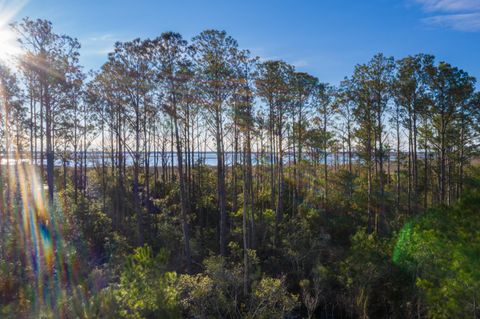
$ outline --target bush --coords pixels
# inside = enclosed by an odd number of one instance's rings
[[[265,276],[259,280],[252,282],[252,291],[246,297],[243,292],[243,268],[238,264],[228,265],[222,257],[215,256],[206,259],[204,262],[205,272],[195,275],[180,275],[179,286],[181,304],[186,314],[192,317],[209,318],[281,318],[292,311],[297,305],[298,297],[288,292],[285,283],[284,276],[278,279]]]
[[[177,277],[176,273],[165,271],[164,266],[168,255],[163,251],[154,256],[151,247],[145,246],[136,249],[132,255],[128,257],[127,263],[120,275],[118,284],[115,284],[108,288],[111,292],[111,296],[116,309],[108,310],[115,312],[119,317],[132,319],[149,318],[175,318],[179,317],[177,301],[177,291],[176,287]],[[104,298],[111,298],[107,290],[103,290]]]
[[[480,289],[480,192],[476,191],[469,194],[452,207],[435,209],[407,223],[399,235],[394,252],[394,262],[411,272],[416,277],[416,285],[420,290],[429,315],[436,318],[462,318],[479,316],[478,297]]]

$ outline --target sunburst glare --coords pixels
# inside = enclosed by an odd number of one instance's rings
[[[28,1],[23,0],[17,1],[12,1],[0,0],[0,61],[8,64],[15,63],[17,56],[21,53],[21,49],[17,41],[17,37],[13,30],[11,29],[10,24],[27,2]]]

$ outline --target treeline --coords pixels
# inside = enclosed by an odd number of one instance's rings
[[[419,54],[396,60],[378,53],[367,63],[356,65],[352,74],[335,87],[283,61],[264,61],[241,48],[225,31],[205,30],[188,42],[178,33],[167,32],[154,39],[117,43],[100,70],[85,73],[79,62],[80,43],[75,39],[55,33],[49,21],[25,19],[12,26],[18,33],[23,52],[13,68],[0,66],[2,156],[17,159],[26,153],[39,168],[48,189],[48,202],[52,210],[61,207],[80,237],[88,245],[86,254],[97,258],[83,261],[88,269],[107,268],[106,277],[135,291],[136,296],[117,298],[115,308],[126,309],[122,316],[138,313],[140,317],[160,316],[157,308],[149,315],[128,302],[135,298],[146,301],[139,288],[131,286],[139,267],[161,281],[161,288],[176,280],[167,272],[158,273],[151,248],[137,249],[133,257],[124,257],[135,247],[146,245],[161,253],[163,267],[183,274],[178,294],[183,315],[229,317],[283,316],[288,313],[323,318],[362,317],[425,317],[443,303],[417,285],[420,272],[409,276],[389,263],[394,237],[408,219],[423,213],[432,207],[453,205],[468,188],[471,164],[478,154],[480,95],[475,89],[475,79],[464,71],[445,62],[436,62],[432,55]],[[210,167],[198,159],[198,152],[215,151],[217,163]],[[466,313],[478,314],[475,296],[468,295],[474,304],[464,308]],[[210,279],[214,285],[208,295],[201,287]],[[101,154],[92,166],[87,163],[92,152]],[[445,303],[447,317],[459,309]],[[2,232],[3,248],[8,234],[6,230]],[[226,161],[225,153],[232,152],[232,161]]]

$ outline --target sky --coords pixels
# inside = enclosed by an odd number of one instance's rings
[[[438,61],[446,61],[480,79],[480,0],[226,0],[138,0],[134,1],[120,0],[0,0],[0,11],[10,5],[16,5],[15,15],[11,19],[18,20],[24,17],[41,18],[52,21],[55,32],[78,38],[82,45],[81,62],[87,70],[99,68],[106,60],[107,55],[116,41],[127,41],[136,38],[153,38],[166,31],[180,32],[187,41],[205,29],[217,29],[224,30],[238,41],[240,47],[249,50],[262,59],[281,59],[295,65],[297,70],[311,73],[322,81],[337,84],[346,76],[351,75],[355,64],[367,62],[375,53],[382,52],[397,59],[411,54],[428,53],[435,55]]]

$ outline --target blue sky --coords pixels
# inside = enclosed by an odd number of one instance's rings
[[[15,20],[26,16],[52,20],[56,31],[78,38],[83,45],[81,61],[87,69],[99,67],[106,59],[107,52],[112,48],[115,41],[124,41],[136,38],[154,37],[165,31],[178,31],[187,39],[208,28],[224,29],[239,42],[240,47],[245,48],[264,59],[282,59],[295,65],[298,70],[306,71],[316,76],[322,81],[337,84],[343,77],[351,74],[355,64],[368,61],[374,53],[380,52],[397,58],[420,52],[435,54],[438,60],[444,60],[467,71],[480,79],[480,0],[275,0],[163,0],[153,1],[139,0],[135,1],[117,0],[29,0],[17,13]]]

